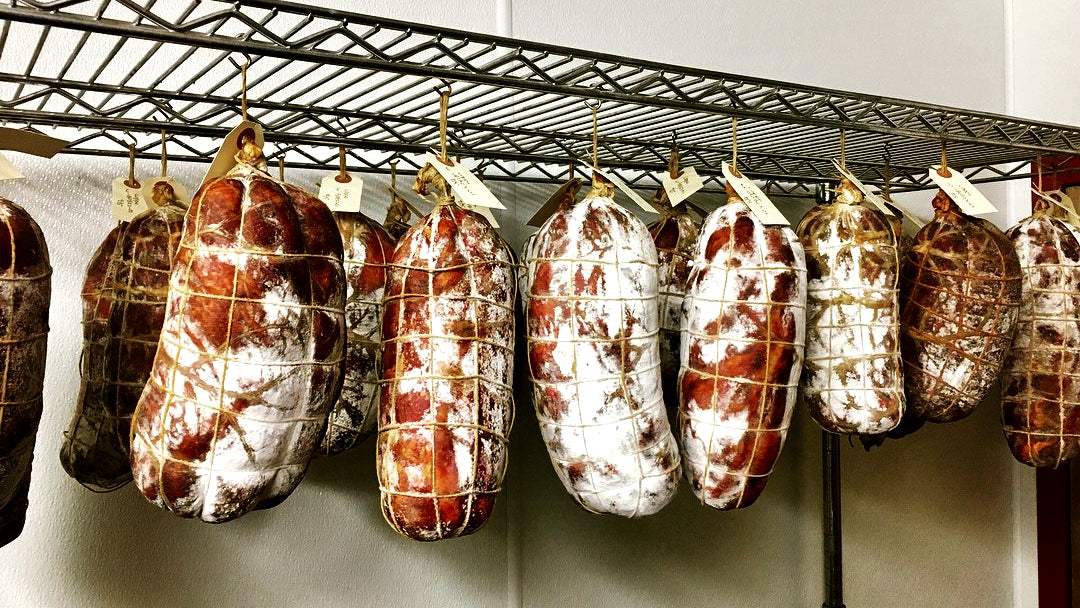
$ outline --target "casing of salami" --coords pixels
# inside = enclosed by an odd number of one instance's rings
[[[680,463],[678,449],[668,421],[661,392],[659,345],[657,253],[645,224],[612,200],[613,186],[596,176],[592,189],[581,202],[566,200],[533,237],[526,254],[528,284],[527,337],[534,406],[554,469],[572,497],[587,511],[631,517],[653,514],[670,502],[677,489]]]
[[[383,372],[376,460],[384,518],[396,531],[413,540],[431,541],[473,534],[490,517],[507,468],[509,434],[514,420],[513,381],[516,282],[514,257],[509,247],[482,215],[458,206],[430,164],[421,171],[413,188],[425,195],[430,184],[440,196],[437,206],[401,236],[389,265],[383,316]]]
[[[1063,221],[1052,217],[1046,203],[1042,201],[1036,212],[1005,233],[1015,246],[1023,275],[1021,303],[1016,333],[1004,367],[1001,402],[1004,435],[1014,456],[1018,461],[1031,466],[1055,468],[1080,454],[1080,231]]]
[[[33,452],[37,430],[42,413],[42,392],[45,367],[52,271],[47,246],[38,225],[24,209],[10,201],[0,198],[0,286],[0,354],[4,363],[3,375],[0,379],[0,547],[8,544],[20,535],[26,518]]]
[[[344,299],[345,291],[341,239],[330,210],[313,195],[269,176],[261,150],[249,141],[237,156],[238,164],[223,177],[208,180],[198,191],[186,216],[183,235],[173,264],[166,315],[151,377],[137,407],[132,426],[131,455],[135,485],[153,503],[180,516],[216,523],[231,520],[257,508],[268,508],[282,502],[303,478],[311,457],[323,438],[328,413],[341,390],[345,347]]]
[[[1013,338],[1021,295],[1020,263],[1013,245],[1003,233],[988,221],[963,214],[944,192],[939,191],[933,201],[936,217],[918,232],[901,268],[901,344],[907,401],[913,417],[939,423],[955,421],[972,413],[986,395],[997,378]]]
[[[762,492],[786,439],[802,369],[806,331],[806,263],[803,249],[795,233],[786,226],[765,226],[730,189],[728,203],[710,214],[703,225],[687,292],[681,349],[679,431],[685,474],[701,503],[720,510],[748,507]]]

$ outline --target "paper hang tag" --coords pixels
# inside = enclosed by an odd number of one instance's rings
[[[391,186],[386,188],[390,194],[396,196],[404,201],[404,203],[411,213],[418,218],[423,217],[427,214],[418,209],[409,198],[404,195],[393,187]]]
[[[115,220],[129,222],[135,217],[150,208],[147,202],[143,197],[143,190],[141,184],[137,187],[131,187],[126,184],[127,177],[122,176],[115,178],[112,182],[112,215]]]
[[[527,225],[537,227],[541,226],[555,213],[566,196],[567,192],[573,187],[580,188],[581,182],[580,178],[574,178],[565,183],[551,195],[532,217],[527,221]]]
[[[0,149],[21,152],[45,158],[50,158],[71,143],[28,130],[0,127]]]
[[[589,170],[598,174],[609,181],[630,198],[644,211],[655,214],[659,213],[654,207],[638,194],[627,184],[623,180],[613,173],[595,167],[582,161],[580,164]]]
[[[0,180],[24,179],[24,175],[4,156],[0,153]]]
[[[255,143],[261,150],[265,144],[262,127],[253,121],[243,121],[233,128],[223,141],[201,183],[206,183],[208,180],[223,176],[236,165],[235,157],[242,147],[242,142],[248,138],[253,138]]]
[[[841,175],[849,181],[861,192],[865,200],[869,202],[880,211],[888,216],[899,217],[894,210],[889,207],[888,202],[881,196],[873,192],[850,172],[840,166],[838,162],[834,160],[834,165]]]
[[[506,208],[494,195],[479,178],[478,178],[460,162],[455,162],[452,166],[444,163],[433,152],[428,152],[425,157],[426,162],[432,165],[448,183],[456,200],[460,203],[471,206],[492,208],[505,210]]]
[[[1080,215],[1078,215],[1073,200],[1064,192],[1060,190],[1055,190],[1047,192],[1040,191],[1037,187],[1032,187],[1031,191],[1038,197],[1065,211],[1067,215],[1067,221],[1074,226],[1080,226]],[[1061,197],[1061,201],[1056,199],[1050,194],[1056,194]]]
[[[346,173],[348,181],[344,182],[340,181],[341,173],[334,173],[325,176],[321,181],[317,197],[333,212],[339,212],[356,213],[360,211],[360,205],[363,188],[363,181],[357,176]]]
[[[725,178],[742,200],[758,218],[761,222],[767,225],[791,225],[786,218],[757,185],[745,176],[736,176],[728,163],[724,161],[722,169]]]
[[[681,170],[678,178],[672,178],[669,172],[663,172],[662,184],[670,203],[673,207],[686,199],[694,193],[704,187],[704,184],[694,167],[687,167]]]
[[[499,224],[488,207],[472,205],[467,203],[457,203],[463,208],[477,213],[486,218],[493,228],[500,228]]]
[[[149,178],[142,181],[142,195],[148,207],[152,207],[154,203],[153,194],[154,186],[159,183],[167,183],[173,188],[177,201],[181,206],[188,207],[190,204],[190,199],[187,189],[177,180],[169,176],[158,176],[160,177]]]
[[[997,212],[996,207],[983,195],[957,170],[950,170],[950,177],[944,177],[938,172],[940,165],[933,165],[929,172],[929,176],[957,205],[963,212],[969,215],[979,215]]]

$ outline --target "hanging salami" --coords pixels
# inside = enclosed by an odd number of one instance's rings
[[[668,203],[664,191],[660,189],[654,197],[654,206],[661,210],[661,219],[648,227],[658,254],[658,297],[660,353],[663,395],[672,413],[677,409],[678,400],[679,349],[681,330],[682,308],[695,251],[702,225],[688,213],[682,204],[673,209]]]
[[[1021,302],[1016,334],[1004,367],[1001,403],[1005,437],[1016,459],[1030,466],[1055,468],[1080,454],[1080,307],[1080,232],[1062,220],[1052,218],[1047,202],[1039,200],[1034,214],[1020,222],[1006,233],[1015,247],[1023,274]]]
[[[0,250],[0,352],[5,363],[0,385],[0,548],[21,535],[26,518],[33,452],[38,425],[42,414],[42,392],[45,369],[49,310],[51,295],[51,269],[47,245],[37,224],[25,210],[11,201],[0,198],[0,233],[4,242]]]
[[[877,434],[889,431],[898,425],[905,408],[899,340],[897,285],[899,268],[897,238],[884,214],[860,204],[863,195],[844,178],[833,201],[813,207],[795,229],[805,250],[807,266],[807,331],[804,367],[801,382],[804,400],[813,419],[827,432],[850,434]]]
[[[345,374],[342,392],[330,414],[322,451],[329,454],[339,454],[359,444],[376,431],[377,425],[379,390],[378,385],[381,374],[381,343],[382,303],[386,281],[386,265],[394,251],[394,239],[379,224],[359,213],[337,213],[336,218],[344,246],[344,267],[347,285],[345,316],[347,328],[347,348]]]
[[[423,167],[413,188],[425,195],[429,188],[440,195],[436,207],[402,236],[389,263],[383,315],[383,372],[376,460],[384,518],[396,530],[410,539],[430,541],[466,535],[476,531],[491,515],[506,469],[509,437],[514,415],[513,389],[515,262],[510,248],[482,215],[458,206],[433,166]]]
[[[999,374],[1015,330],[1021,291],[1020,263],[1013,245],[1003,233],[988,221],[963,214],[944,192],[939,191],[933,201],[936,217],[918,232],[902,266],[900,281],[901,295],[901,343],[907,401],[914,417],[938,423],[958,420],[972,413],[988,392]]]
[[[330,210],[312,194],[269,176],[262,151],[249,140],[237,156],[237,164],[228,174],[205,182],[191,204],[172,269],[166,314],[151,376],[139,402],[132,425],[131,458],[136,487],[152,502],[182,517],[198,517],[207,522],[227,522],[256,508],[272,507],[287,498],[305,474],[310,459],[324,435],[327,416],[341,389],[345,346],[344,302],[345,292],[341,239]]]
[[[803,249],[795,233],[788,227],[764,225],[729,188],[729,203],[711,213],[704,223],[688,285],[683,328],[681,356],[679,427],[684,468],[694,493],[706,505],[723,510],[748,507],[760,496],[786,439],[802,369],[806,331],[806,263]]]
[[[535,235],[526,254],[528,288],[527,337],[534,406],[552,463],[566,489],[582,507],[593,512],[633,517],[653,514],[671,501],[677,489],[680,462],[677,446],[666,416],[661,390],[658,332],[657,253],[644,223],[612,201],[613,186],[598,176],[583,201],[566,200]]]
[[[185,212],[170,184],[163,182],[154,185],[154,207],[113,230],[91,260],[83,287],[84,341],[81,363],[81,386],[76,411],[61,448],[60,459],[66,472],[89,489],[102,492],[115,490],[131,480],[129,449],[131,418],[151,370],[165,312],[171,263],[179,243]]]

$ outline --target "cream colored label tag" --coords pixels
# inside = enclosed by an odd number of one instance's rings
[[[697,191],[704,187],[704,183],[696,171],[695,167],[687,167],[681,170],[678,178],[672,178],[669,172],[663,172],[662,184],[671,205],[674,206],[680,203]]]
[[[447,165],[440,160],[436,154],[429,152],[425,158],[426,162],[432,165],[447,182],[451,188],[456,200],[469,206],[502,209],[507,209],[494,195],[479,178],[478,178],[461,163],[457,162],[452,165]]]
[[[265,143],[262,127],[251,121],[243,121],[229,132],[215,156],[201,183],[224,175],[236,165],[235,155],[240,151],[243,142],[249,138],[253,138],[256,145],[262,150]]]
[[[1037,187],[1032,187],[1031,191],[1038,197],[1064,210],[1067,215],[1067,221],[1074,226],[1080,226],[1080,217],[1077,213],[1074,202],[1070,196],[1061,190],[1055,190],[1047,192],[1041,192]],[[1053,198],[1055,194],[1059,196],[1060,200]]]
[[[659,213],[654,207],[638,194],[627,184],[623,180],[613,173],[600,169],[595,168],[585,162],[581,162],[581,165],[605,178],[630,198],[643,210],[649,213],[657,214]]]
[[[838,162],[834,160],[833,163],[842,176],[849,180],[862,194],[865,200],[869,202],[881,212],[888,216],[899,217],[894,210],[889,207],[886,200],[881,196],[873,192],[850,172],[840,166]]]
[[[115,220],[129,222],[135,217],[150,208],[143,196],[141,184],[137,187],[131,187],[126,184],[127,177],[116,177],[112,182],[112,215]]]
[[[723,162],[723,173],[725,178],[742,200],[748,206],[761,222],[767,225],[791,225],[786,218],[757,185],[745,176],[736,176],[728,163]]]
[[[983,195],[957,170],[950,170],[950,177],[944,177],[938,172],[940,165],[933,165],[929,172],[929,176],[957,205],[965,213],[971,215],[979,215],[997,212],[996,207]]]
[[[163,183],[169,184],[173,189],[177,203],[184,207],[190,206],[190,199],[189,194],[185,187],[176,179],[168,176],[158,176],[160,177],[149,178],[142,181],[142,196],[149,206],[154,204],[153,191],[156,184]]]
[[[485,217],[494,228],[500,228],[499,224],[488,207],[482,206],[477,206],[465,203],[457,203],[463,208],[477,213]]]
[[[321,181],[317,197],[324,202],[331,211],[338,212],[356,213],[360,211],[360,205],[363,188],[362,180],[357,176],[346,173],[345,177],[349,180],[345,182],[339,181],[341,173],[333,173],[324,177]]]
[[[0,180],[24,179],[24,175],[4,156],[0,153]]]

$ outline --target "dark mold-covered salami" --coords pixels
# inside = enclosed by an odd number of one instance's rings
[[[969,415],[984,398],[997,378],[1013,338],[1021,295],[1020,263],[1013,245],[1001,231],[988,221],[963,214],[944,192],[939,191],[934,200],[935,218],[918,232],[902,266],[900,283],[901,293],[901,342],[907,400],[913,416],[932,422],[951,422]]]
[[[131,417],[151,371],[165,312],[172,257],[176,252],[183,226],[185,212],[169,183],[157,183],[154,192],[154,207],[113,230],[94,256],[88,268],[83,290],[84,318],[83,322],[84,342],[81,363],[81,387],[75,414],[61,448],[60,459],[66,472],[89,489],[102,492],[115,490],[131,480],[129,450]]]
[[[21,534],[26,518],[33,452],[38,425],[42,414],[42,392],[45,369],[49,309],[51,294],[51,269],[47,245],[37,224],[25,210],[8,200],[0,198],[0,335],[0,352],[5,363],[0,381],[0,546],[6,545]]]
[[[1045,202],[1031,215],[1005,233],[1016,248],[1023,276],[1021,304],[1015,337],[1004,367],[1001,403],[1005,437],[1016,459],[1030,466],[1055,468],[1080,454],[1080,232],[1065,222],[1051,217]]]
[[[214,522],[229,521],[254,509],[274,506],[287,498],[305,474],[310,459],[323,437],[327,416],[341,389],[345,346],[344,300],[345,292],[341,238],[331,212],[314,195],[268,176],[262,152],[249,141],[237,156],[238,164],[224,176],[206,181],[196,195],[187,214],[182,237],[173,265],[165,319],[151,377],[140,399],[132,425],[131,459],[136,486],[150,501],[179,515]]]
[[[534,404],[545,443],[558,476],[574,499],[588,511],[632,517],[653,514],[671,501],[677,489],[680,462],[677,445],[669,427],[661,392],[658,333],[657,284],[657,253],[645,224],[612,201],[612,186],[597,177],[592,189],[582,201],[566,200],[536,233],[526,254],[528,281],[527,339]]]
[[[729,190],[729,202],[709,215],[703,226],[686,297],[681,352],[679,431],[685,473],[694,492],[703,504],[722,510],[748,507],[760,496],[786,439],[802,369],[805,339],[806,265],[803,248],[794,232],[786,226],[765,226],[736,195]]]
[[[811,208],[796,229],[806,254],[807,270],[807,332],[804,367],[801,382],[804,400],[811,416],[824,429],[833,433],[860,434],[881,434],[893,429],[900,421],[905,404],[899,342],[897,285],[899,266],[896,235],[884,214],[859,204],[863,196],[848,182],[843,179],[835,201]]]
[[[377,427],[381,350],[382,304],[387,272],[386,265],[394,251],[394,240],[383,227],[360,213],[337,213],[336,217],[344,248],[344,267],[347,285],[345,315],[348,334],[345,375],[342,392],[330,415],[322,449],[327,454],[338,454],[356,446],[374,433]]]
[[[425,194],[430,183],[441,196],[437,206],[402,236],[389,263],[383,315],[383,377],[376,459],[384,519],[396,530],[412,540],[431,541],[473,534],[491,515],[507,467],[508,439],[514,416],[513,390],[515,262],[511,249],[482,215],[457,205],[433,167],[425,166],[413,188]]]

